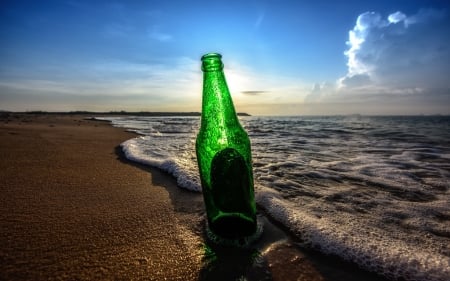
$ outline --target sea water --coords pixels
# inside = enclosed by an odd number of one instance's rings
[[[284,225],[297,235],[302,244],[356,263],[367,270],[374,271],[393,279],[416,280],[450,280],[450,116],[388,117],[344,116],[325,117],[240,117],[241,122],[249,134],[252,145],[256,200],[258,205],[272,217]],[[201,191],[195,152],[195,140],[199,127],[199,117],[137,117],[128,116],[102,118],[112,122],[114,126],[126,128],[140,135],[121,144],[126,157],[134,161],[160,168],[176,178],[180,187],[195,191]]]

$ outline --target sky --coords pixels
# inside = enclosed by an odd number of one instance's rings
[[[125,1],[65,0],[45,1],[1,0],[0,5],[0,110],[19,111],[79,111],[201,111],[202,85],[201,56],[212,51],[222,54],[225,75],[237,111],[258,115],[324,115],[347,114],[386,115],[450,114],[450,1],[438,0],[312,1],[255,0],[165,1]]]

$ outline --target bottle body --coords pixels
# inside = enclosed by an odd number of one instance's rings
[[[251,150],[250,141],[247,134],[240,124],[236,114],[226,82],[220,55],[216,54],[208,54],[202,57],[202,68],[204,73],[201,127],[196,139],[196,152],[209,228],[215,234],[226,239],[235,239],[253,235],[257,229],[256,214],[256,207],[254,196]]]

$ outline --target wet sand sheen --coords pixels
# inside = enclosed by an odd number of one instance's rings
[[[286,233],[261,216],[265,229],[261,239],[252,251],[234,251],[205,244],[204,231],[203,205],[201,195],[179,189],[171,177],[155,169],[129,162],[122,155],[117,145],[135,135],[112,127],[108,123],[86,120],[81,116],[57,115],[4,115],[0,121],[0,193],[0,279],[9,280],[87,279],[181,280],[232,280],[244,275],[249,280],[363,280],[385,280],[338,259],[299,249]]]

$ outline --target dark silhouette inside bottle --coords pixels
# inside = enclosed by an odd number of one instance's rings
[[[252,200],[249,188],[251,184],[250,179],[249,170],[243,157],[238,151],[232,148],[226,148],[215,155],[212,161],[211,172],[211,191],[213,200],[215,205],[218,210],[218,214],[209,221],[211,230],[218,235],[223,237],[232,239],[252,235],[256,230],[255,218],[252,215]]]

